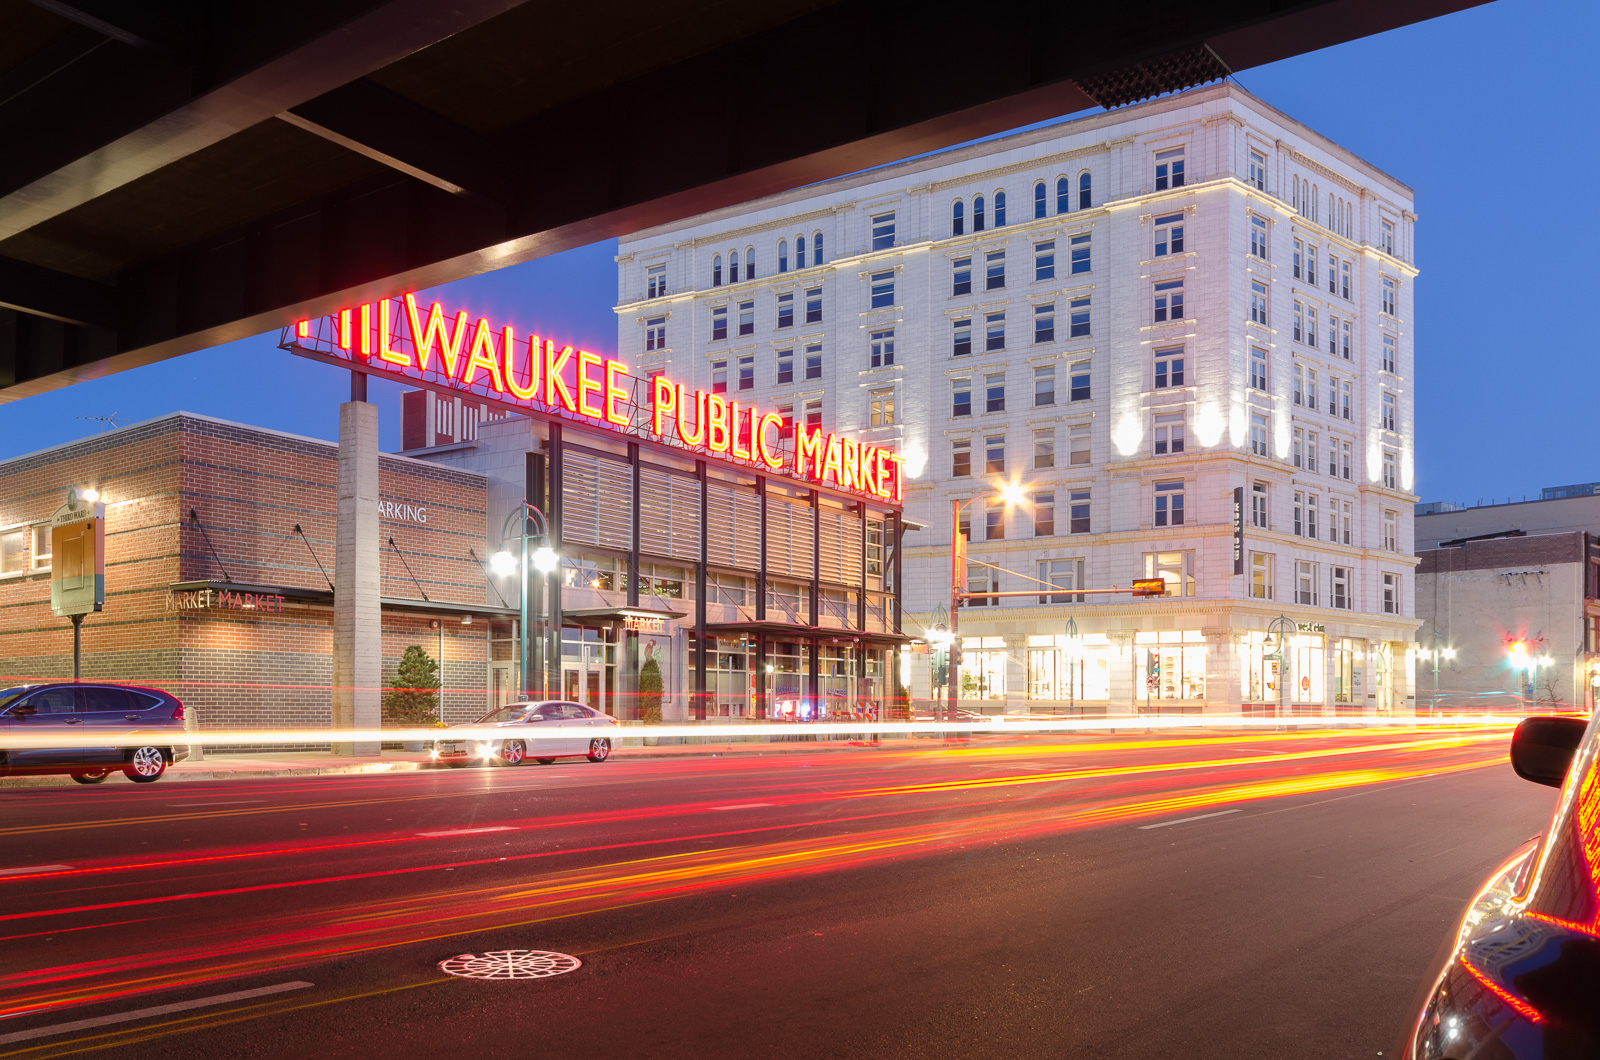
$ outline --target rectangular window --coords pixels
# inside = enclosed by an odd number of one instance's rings
[[[1296,238],[1293,245],[1293,252],[1292,271],[1294,279],[1302,279],[1304,268],[1304,243]]]
[[[754,389],[755,358],[753,354],[739,356],[737,361],[738,373],[738,389],[742,391]]]
[[[1035,281],[1049,280],[1055,278],[1055,242],[1052,240],[1039,243],[1034,245]]]
[[[1381,480],[1384,487],[1392,489],[1398,489],[1397,463],[1397,454],[1392,450],[1386,449],[1382,452],[1381,463]]]
[[[1044,537],[1055,536],[1055,491],[1041,491],[1033,493],[1032,502],[1032,509],[1035,537]]]
[[[743,301],[738,304],[738,335],[743,336],[754,334],[754,301]]]
[[[29,570],[28,531],[25,527],[0,533],[0,575],[24,572]]]
[[[1353,507],[1352,502],[1346,501],[1342,503],[1342,544],[1351,545],[1352,541]]]
[[[1184,186],[1184,149],[1180,147],[1157,152],[1155,156],[1155,190],[1159,191]]]
[[[1385,573],[1381,575],[1382,593],[1382,611],[1387,614],[1400,614],[1400,575],[1391,573]]]
[[[895,242],[895,212],[889,212],[884,214],[876,215],[872,218],[872,250],[878,250],[891,249]]]
[[[874,368],[891,366],[895,364],[895,333],[893,329],[870,332],[869,355],[869,367]]]
[[[1341,384],[1341,417],[1346,420],[1352,420],[1352,381],[1344,380]]]
[[[776,301],[777,313],[777,327],[781,329],[794,326],[794,296],[793,291],[777,295]]]
[[[1153,318],[1155,322],[1177,321],[1184,319],[1184,285],[1182,280],[1155,283],[1153,294]]]
[[[781,427],[784,435],[792,435],[795,423],[794,408],[792,401],[777,405],[777,413],[782,419]]]
[[[895,403],[894,388],[875,388],[870,395],[870,426],[876,427],[893,425],[895,421]]]
[[[1193,551],[1144,553],[1144,576],[1148,578],[1161,577],[1166,584],[1166,592],[1168,596],[1191,597],[1196,595],[1196,585],[1193,570]]]
[[[822,288],[814,288],[804,291],[805,305],[805,323],[821,323],[823,316]]]
[[[1268,288],[1264,283],[1257,281],[1252,281],[1251,290],[1251,299],[1250,318],[1252,322],[1265,326],[1269,326],[1268,307],[1269,303]]]
[[[1308,306],[1306,316],[1306,333],[1305,342],[1309,346],[1315,349],[1318,345],[1318,309],[1314,306]]]
[[[1045,343],[1054,341],[1054,333],[1055,307],[1054,303],[1034,306],[1034,343]]]
[[[1316,369],[1307,367],[1306,372],[1306,378],[1307,382],[1305,394],[1305,404],[1307,408],[1314,411],[1318,406],[1318,375]]]
[[[1153,455],[1169,455],[1183,453],[1185,446],[1185,418],[1183,413],[1155,415],[1153,425]]]
[[[1154,350],[1154,389],[1162,389],[1185,386],[1185,351],[1183,347]]]
[[[1297,405],[1304,405],[1304,368],[1297,363],[1292,365],[1292,402]]]
[[[1331,416],[1337,416],[1339,388],[1339,381],[1336,376],[1330,375],[1329,380],[1328,403],[1328,411]]]
[[[1253,552],[1250,555],[1249,573],[1250,597],[1254,599],[1271,600],[1273,597],[1272,554]]]
[[[1257,347],[1252,347],[1250,352],[1249,373],[1249,386],[1254,389],[1264,391],[1268,390],[1267,359],[1267,350]]]
[[[1349,609],[1353,606],[1351,595],[1351,569],[1343,566],[1331,566],[1330,589],[1330,607],[1337,609]]]
[[[1071,492],[1069,496],[1069,532],[1073,534],[1087,534],[1091,532],[1091,490],[1077,490]]]
[[[1154,218],[1154,256],[1158,257],[1184,253],[1184,216],[1181,212]]]
[[[1268,486],[1260,481],[1252,484],[1251,499],[1251,525],[1265,530],[1268,526]]]
[[[1065,560],[1042,560],[1038,562],[1038,577],[1040,581],[1054,587],[1070,590],[1084,588],[1083,573],[1084,561],[1079,559],[1067,559]],[[1039,604],[1056,604],[1081,603],[1084,599],[1083,595],[1067,593],[1048,593],[1038,596]]]
[[[1340,276],[1341,274],[1341,296],[1347,300],[1350,300],[1352,262],[1344,261],[1341,264]]]
[[[1005,311],[985,315],[985,324],[986,334],[985,347],[986,351],[1001,350],[1005,348]]]
[[[1158,527],[1179,526],[1184,525],[1184,483],[1180,481],[1156,482],[1154,488],[1154,526]]]
[[[1392,374],[1396,373],[1397,353],[1397,341],[1394,336],[1386,334],[1382,336],[1382,360],[1381,369]]]
[[[1296,573],[1296,595],[1295,602],[1301,605],[1316,606],[1318,597],[1318,577],[1317,564],[1309,561],[1297,561],[1295,565]]]
[[[971,416],[971,380],[967,378],[952,379],[952,416],[956,417]]]
[[[1345,440],[1341,445],[1341,477],[1347,481],[1352,480],[1353,447],[1351,442]]]
[[[1250,219],[1250,254],[1264,260],[1268,257],[1267,235],[1268,231],[1266,222],[1264,218],[1252,215]]]
[[[1303,467],[1305,462],[1304,447],[1304,429],[1299,427],[1293,427],[1291,433],[1291,462],[1296,467]]]
[[[972,289],[972,277],[971,256],[952,259],[952,295],[970,294]]]
[[[871,275],[870,300],[870,308],[874,309],[892,307],[895,303],[895,275],[892,270]]]
[[[971,477],[971,444],[970,439],[952,440],[951,467],[951,477]]]
[[[794,378],[794,358],[792,349],[781,349],[776,351],[776,381],[780,384],[792,383]]]
[[[1381,293],[1381,312],[1392,317],[1397,316],[1397,288],[1396,281],[1389,277],[1383,277]]]
[[[1341,323],[1341,344],[1340,353],[1345,360],[1352,360],[1352,321],[1348,318],[1344,318]]]
[[[822,399],[813,399],[807,401],[804,406],[805,426],[811,430],[821,429],[822,425]]]
[[[1005,470],[1005,448],[1003,435],[985,436],[985,474],[1003,474]]]
[[[1306,530],[1305,536],[1313,540],[1317,538],[1318,532],[1318,520],[1319,498],[1314,494],[1308,494],[1306,498],[1305,524]]]
[[[1265,457],[1270,456],[1269,443],[1269,428],[1268,417],[1261,413],[1251,413],[1250,440],[1251,452],[1255,455]]]
[[[1382,515],[1382,537],[1383,549],[1389,551],[1398,551],[1398,513],[1393,510],[1385,510]]]
[[[1054,365],[1043,365],[1034,367],[1034,407],[1054,406],[1055,402],[1055,380],[1056,374]]]
[[[1393,221],[1385,219],[1381,221],[1380,248],[1383,252],[1391,256],[1395,256],[1395,226]]]
[[[1249,157],[1247,181],[1259,191],[1265,191],[1266,175],[1266,157],[1259,152],[1251,151]]]
[[[1073,276],[1090,272],[1092,267],[1091,258],[1091,233],[1072,236],[1069,241],[1070,257],[1070,272]]]
[[[665,349],[667,347],[666,330],[666,316],[646,319],[646,351]]]
[[[1339,445],[1338,440],[1331,436],[1329,438],[1328,461],[1328,474],[1337,478],[1338,472],[1338,459]]]
[[[1086,424],[1080,424],[1069,427],[1069,464],[1073,466],[1088,465],[1091,461],[1090,436],[1090,427]]]
[[[712,341],[723,340],[727,338],[728,330],[728,309],[726,305],[711,308],[711,332],[710,337]]]
[[[727,360],[716,360],[711,362],[712,393],[717,394],[727,393]]]
[[[953,320],[953,356],[965,356],[970,354],[972,349],[972,327],[970,318]]]
[[[1329,253],[1327,260],[1327,286],[1329,294],[1337,294],[1338,287],[1337,280],[1337,271],[1339,260],[1336,255]]]
[[[646,271],[647,291],[647,298],[652,299],[665,296],[667,292],[666,277],[666,264],[660,264],[647,267]]]
[[[1005,250],[1000,250],[987,253],[985,261],[986,265],[986,275],[985,290],[1003,289],[1005,285]]]
[[[1077,362],[1069,367],[1069,400],[1074,402],[1090,400],[1091,394],[1090,371],[1090,362]]]
[[[1055,464],[1056,433],[1054,427],[1037,429],[1033,430],[1034,449],[1033,468],[1037,470],[1053,468]]]
[[[1314,287],[1317,285],[1317,261],[1319,254],[1319,248],[1313,245],[1308,248],[1306,260],[1305,278],[1308,283]]]
[[[991,413],[1005,411],[1005,378],[1003,373],[985,375],[985,396],[986,400],[985,411]]]
[[[1080,299],[1073,299],[1070,303],[1069,337],[1076,338],[1090,336],[1090,298],[1085,297]]]
[[[1340,318],[1336,315],[1330,313],[1328,323],[1328,351],[1330,355],[1337,355],[1337,338],[1340,322]]]
[[[1292,517],[1292,532],[1297,536],[1305,536],[1305,525],[1306,496],[1304,492],[1297,491],[1293,494]]]
[[[985,567],[969,564],[967,578],[969,596],[965,602],[967,606],[977,607],[982,606],[998,606],[1000,598],[986,595],[991,589],[991,571]],[[994,592],[998,590],[997,578]]]
[[[1380,419],[1380,429],[1392,432],[1396,431],[1396,397],[1392,392],[1384,391],[1381,396]]]
[[[821,379],[823,374],[822,361],[822,348],[820,344],[813,344],[805,347],[804,356],[804,379],[809,380]]]

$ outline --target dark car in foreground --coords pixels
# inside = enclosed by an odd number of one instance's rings
[[[590,762],[601,763],[611,755],[617,720],[611,716],[578,703],[566,701],[535,701],[515,703],[492,710],[476,721],[450,727],[454,729],[496,730],[493,738],[451,736],[448,730],[434,741],[430,756],[437,763],[447,765],[479,763],[518,766],[530,758],[547,765],[558,757],[585,756]]]
[[[1458,929],[1454,945],[1435,979],[1401,1053],[1408,1060],[1561,1060],[1600,1057],[1600,713],[1593,718],[1531,717],[1520,723],[1512,740],[1511,759],[1515,771],[1523,778],[1561,788],[1547,833],[1526,843],[1497,870],[1470,905]]]
[[[0,775],[68,774],[81,784],[98,784],[118,770],[134,782],[147,783],[159,779],[171,764],[188,758],[190,751],[185,729],[185,706],[165,691],[139,686],[103,683],[63,682],[23,685],[0,690]],[[58,746],[39,746],[57,737],[71,737]]]

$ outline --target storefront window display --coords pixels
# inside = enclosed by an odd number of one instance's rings
[[[1360,705],[1354,687],[1355,660],[1362,647],[1361,642],[1342,638],[1333,642],[1332,661],[1333,697],[1337,710],[1356,708]]]
[[[1110,675],[1114,650],[1106,634],[1097,633],[1070,638],[1064,634],[1029,635],[1028,640],[1028,696],[1029,700],[1072,701],[1107,701],[1110,697]]]
[[[1004,699],[1006,694],[1006,673],[1008,657],[1003,637],[963,637],[962,642],[962,657],[960,667],[960,699],[992,700]]]
[[[609,640],[611,630],[586,627],[564,627],[562,631],[562,697],[569,700],[583,703],[616,716],[615,694],[616,690],[615,657],[616,645]]]
[[[769,717],[774,720],[793,721],[812,720],[806,696],[809,662],[808,646],[802,642],[779,642],[768,643],[767,678],[769,693]]]
[[[1287,700],[1299,706],[1320,706],[1324,701],[1324,636],[1312,634],[1299,634],[1290,639],[1290,666],[1288,675],[1291,682]]]
[[[1278,700],[1279,665],[1277,660],[1267,658],[1266,633],[1258,631],[1246,633],[1241,643],[1243,680],[1243,697],[1246,702],[1275,704]]]
[[[1203,635],[1198,631],[1138,632],[1135,637],[1135,658],[1142,680],[1136,684],[1136,696],[1150,702],[1161,701],[1201,700],[1205,699],[1206,649]]]
[[[751,701],[752,687],[748,665],[753,656],[746,641],[735,638],[717,638],[708,643],[707,664],[708,689],[711,693],[711,701],[708,706],[709,716],[721,718],[739,718],[751,716]]]

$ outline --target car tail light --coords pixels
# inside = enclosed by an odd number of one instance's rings
[[[181,701],[174,700],[175,704],[171,717],[175,720],[185,720],[185,708]]]

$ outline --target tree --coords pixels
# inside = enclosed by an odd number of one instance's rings
[[[1540,679],[1536,697],[1536,705],[1548,702],[1553,709],[1558,709],[1562,706],[1560,681],[1558,676],[1547,669]]]
[[[419,645],[410,645],[405,650],[383,701],[382,711],[384,724],[403,727],[431,725],[441,721],[438,710],[440,681],[438,674],[439,666]]]
[[[659,724],[662,719],[663,684],[660,668],[652,652],[646,659],[639,676],[639,719],[647,724]]]

